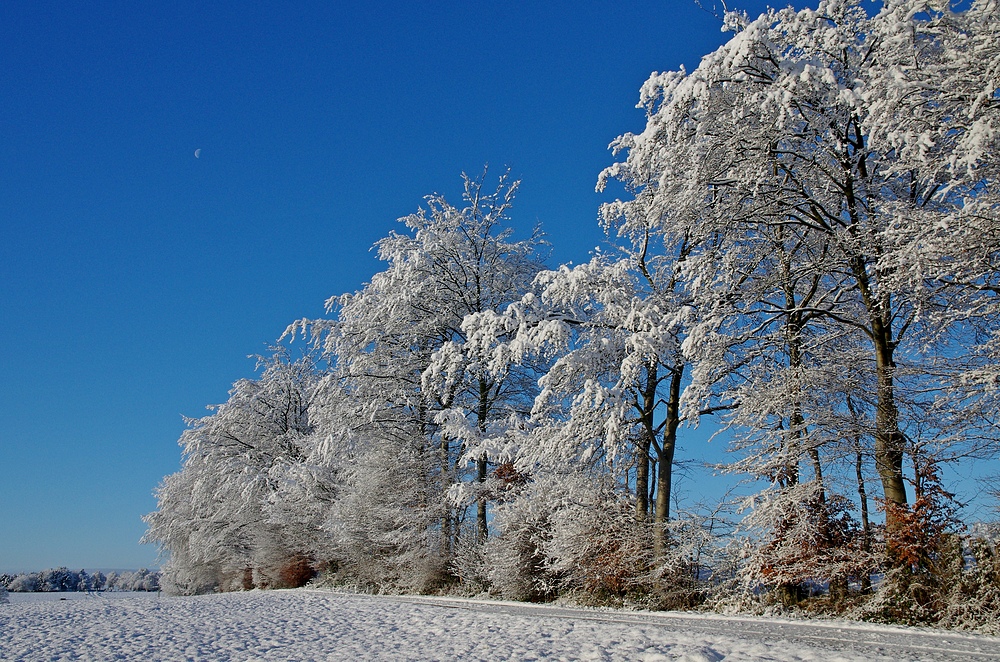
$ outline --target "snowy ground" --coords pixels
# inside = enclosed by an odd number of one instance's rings
[[[955,661],[1000,660],[1000,638],[984,637],[843,622],[804,623],[795,621],[680,614],[566,609],[558,607],[450,599],[358,596],[304,589],[293,591],[262,591],[182,598],[143,594],[113,594],[92,597],[85,594],[11,594],[11,604],[0,606],[0,660],[406,660],[680,660],[695,661],[748,660],[793,661],[914,660]]]

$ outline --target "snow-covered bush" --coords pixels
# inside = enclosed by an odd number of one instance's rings
[[[484,543],[475,535],[459,536],[455,543],[450,569],[457,581],[456,591],[471,596],[478,595],[489,591],[490,587],[489,573],[490,569],[488,562],[484,555]]]
[[[972,534],[963,538],[963,567],[944,595],[939,625],[955,629],[979,631],[986,634],[1000,635],[1000,526],[989,527],[983,526],[973,529]]]
[[[217,565],[195,563],[178,558],[179,554],[175,553],[162,565],[161,589],[169,595],[198,595],[216,592],[224,586],[232,586],[231,577],[227,583],[227,578]],[[242,581],[240,586],[233,587],[233,591],[242,587]]]
[[[710,512],[679,512],[677,517],[668,524],[667,531],[668,544],[663,554],[653,564],[653,582],[655,606],[665,609],[690,609],[703,606],[715,593],[721,583],[733,577],[736,571],[726,548],[730,541],[729,534],[733,527],[721,506]]]
[[[629,594],[649,589],[651,574],[653,534],[652,524],[636,520],[634,501],[615,491],[607,480],[582,473],[565,476],[565,495],[551,517],[551,536],[544,547],[550,568],[562,577],[560,589],[585,595],[587,599],[598,603],[619,602]]]
[[[516,495],[496,506],[493,523],[500,535],[489,538],[483,546],[483,555],[491,591],[506,599],[539,601],[554,598],[565,578],[554,565],[549,550],[552,541],[554,521],[558,516],[558,511],[575,507],[575,500],[586,496],[572,489],[574,485],[564,476],[543,475],[529,481]]]
[[[411,443],[386,438],[369,442],[344,469],[341,493],[331,508],[327,525],[336,549],[337,571],[333,581],[376,592],[426,592],[443,581],[447,573],[447,560],[440,552],[440,542],[433,529],[443,515],[441,500],[432,490],[434,486],[423,479],[428,473],[427,459]]]
[[[487,564],[488,577],[492,592],[504,599],[512,600],[539,601],[549,599],[556,595],[559,578],[550,571],[543,549],[550,532],[546,508],[537,508],[540,504],[524,501],[514,504],[508,504],[497,508],[497,518],[506,518],[501,534],[488,540],[484,545],[483,554]]]
[[[744,523],[756,541],[741,571],[741,577],[750,589],[759,588],[766,589],[768,599],[790,607],[810,595],[827,593],[831,609],[838,610],[847,597],[848,585],[865,586],[879,564],[878,556],[871,551],[871,544],[850,512],[853,506],[847,499],[835,494],[827,494],[820,483],[812,481],[766,492],[758,497]]]
[[[964,536],[958,532],[965,528],[958,519],[954,496],[943,489],[937,464],[928,457],[916,460],[914,487],[915,497],[912,506],[886,505],[893,512],[891,520],[896,524],[891,531],[887,528],[885,536],[887,569],[872,599],[860,607],[858,613],[863,619],[906,624],[934,624],[941,620],[948,608],[948,595],[961,602],[954,590],[966,576],[966,558]]]
[[[0,604],[7,604],[9,601],[9,597],[7,588],[0,583]]]
[[[579,601],[604,604],[621,601],[629,595],[648,592],[651,585],[652,531],[649,524],[635,521],[633,502],[616,492],[606,477],[582,471],[541,474],[510,500],[497,506],[494,522],[501,534],[486,541],[482,552],[488,580],[492,590],[504,598],[537,601],[567,594]]]

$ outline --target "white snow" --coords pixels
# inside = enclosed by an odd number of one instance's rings
[[[34,595],[12,594],[11,604],[0,606],[0,659],[13,660],[442,660],[624,660],[709,662],[745,660],[794,661],[964,660],[1000,660],[1000,639],[844,622],[813,622],[584,609],[457,599],[363,596],[304,589],[292,591],[255,591],[192,597],[170,597],[154,594],[52,594]]]

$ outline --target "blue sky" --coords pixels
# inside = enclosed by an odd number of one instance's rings
[[[553,245],[552,264],[584,261],[603,236],[597,224],[597,174],[614,160],[606,145],[620,133],[644,127],[637,91],[651,71],[690,67],[725,40],[718,20],[689,0],[498,2],[91,3],[38,1],[0,4],[0,303],[0,571],[51,567],[126,568],[155,565],[156,549],[137,544],[145,528],[139,517],[156,508],[152,492],[163,476],[179,469],[182,416],[203,416],[206,405],[224,401],[232,381],[253,374],[252,353],[263,352],[295,318],[321,316],[326,297],[359,288],[380,267],[368,249],[434,191],[458,201],[461,173],[508,167],[523,181],[513,220],[523,235],[540,222]],[[740,5],[756,15],[764,3],[744,2]]]

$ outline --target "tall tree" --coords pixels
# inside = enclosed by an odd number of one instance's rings
[[[539,273],[534,290],[502,315],[479,315],[466,320],[474,338],[507,339],[496,354],[504,359],[499,367],[537,355],[555,358],[539,380],[542,390],[534,404],[532,418],[545,432],[528,435],[519,451],[524,470],[536,464],[553,468],[563,463],[603,463],[634,495],[635,519],[653,524],[655,555],[660,556],[665,549],[674,455],[680,418],[679,404],[685,368],[680,349],[687,315],[677,283],[677,263],[687,250],[683,240],[672,246],[652,245],[649,233],[640,233],[634,242],[617,251],[615,258],[599,254],[586,264]],[[609,223],[617,223],[624,210],[608,210]]]
[[[211,407],[212,415],[188,421],[189,426],[179,439],[184,458],[181,472],[166,477],[157,491],[158,509],[144,518],[149,528],[143,541],[157,544],[170,556],[164,569],[166,582],[182,592],[197,592],[213,587],[232,588],[250,585],[273,568],[262,567],[262,560],[280,561],[304,550],[289,549],[281,542],[280,523],[270,521],[267,511],[268,501],[280,489],[279,477],[292,465],[300,463],[305,455],[306,441],[313,431],[308,411],[320,377],[310,356],[291,362],[280,352],[271,357],[260,359],[261,377],[236,381],[226,403]],[[268,548],[279,544],[279,551]]]
[[[1000,101],[1000,10],[995,2],[974,1],[962,12],[952,12],[936,3],[898,0],[887,3],[873,22],[872,38],[880,43],[881,65],[866,97],[871,109],[865,121],[871,148],[889,156],[879,163],[884,172],[898,181],[899,194],[886,202],[886,211],[895,218],[886,238],[890,247],[880,259],[879,268],[897,281],[897,287],[915,293],[923,344],[936,349],[923,357],[932,380],[925,387],[924,405],[930,415],[940,422],[942,438],[965,441],[964,452],[996,452],[997,365],[1000,351]]]
[[[427,207],[401,219],[407,232],[394,232],[377,243],[378,255],[388,266],[358,292],[330,299],[327,304],[335,319],[327,321],[300,321],[290,331],[310,329],[334,362],[358,408],[353,417],[368,443],[390,442],[408,448],[407,457],[415,453],[424,480],[433,482],[425,506],[438,524],[442,557],[447,559],[465,515],[464,507],[456,510],[447,505],[446,494],[454,483],[481,485],[488,479],[488,457],[484,450],[470,457],[468,451],[491,434],[491,425],[505,419],[511,408],[524,407],[526,381],[516,373],[495,374],[482,369],[478,360],[455,349],[465,343],[464,317],[471,314],[499,310],[522,295],[541,266],[539,251],[543,244],[539,232],[524,240],[512,240],[512,231],[505,227],[519,182],[504,173],[493,190],[485,188],[486,173],[476,180],[463,175],[465,207],[457,208],[439,194],[426,197]],[[486,490],[473,487],[477,536],[484,538],[489,530]]]
[[[822,2],[817,9],[772,11],[753,22],[728,14],[728,26],[737,32],[730,42],[705,58],[696,71],[654,75],[644,86],[642,101],[649,115],[645,132],[620,138],[617,147],[629,151],[627,160],[607,170],[605,176],[639,184],[651,199],[649,207],[669,233],[688,232],[716,250],[703,250],[689,259],[693,288],[709,298],[698,308],[711,329],[716,301],[749,295],[740,306],[756,306],[755,285],[737,270],[725,268],[731,246],[754,249],[733,252],[748,264],[763,264],[775,244],[759,240],[782,232],[808,247],[813,274],[796,277],[803,288],[791,294],[775,313],[782,321],[790,370],[801,362],[801,327],[807,317],[818,316],[864,338],[870,349],[870,368],[876,376],[875,459],[886,500],[899,506],[907,503],[903,469],[904,437],[898,416],[897,349],[914,320],[914,304],[907,292],[896,288],[879,263],[887,249],[885,233],[895,220],[883,202],[897,198],[899,181],[880,166],[885,155],[871,150],[864,127],[866,82],[871,80],[878,44],[869,38],[869,18],[856,2]],[[792,403],[793,430],[804,429]],[[778,253],[792,255],[784,241]],[[721,283],[719,275],[736,277]]]

